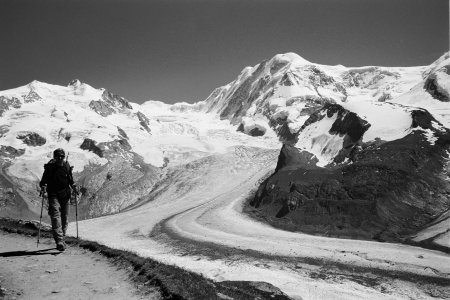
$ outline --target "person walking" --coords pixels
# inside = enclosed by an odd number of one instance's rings
[[[64,161],[65,153],[61,147],[53,151],[53,158],[48,163],[44,165],[44,172],[40,183],[41,191],[46,192],[48,199],[48,213],[51,219],[52,232],[56,245],[57,250],[63,251],[67,248],[64,239],[68,225],[69,201],[71,197],[71,192],[76,190],[76,186],[74,183],[72,173],[72,168],[67,161]]]

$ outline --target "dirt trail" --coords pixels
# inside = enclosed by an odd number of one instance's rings
[[[54,242],[47,238],[42,238],[38,249],[36,245],[36,238],[0,231],[0,299],[6,300],[17,299],[136,299],[144,299],[144,295],[140,294],[137,288],[130,281],[126,270],[120,270],[102,256],[74,246],[68,248],[64,253],[59,253],[54,247]],[[160,299],[160,294],[156,291],[151,295],[145,294],[145,299]]]

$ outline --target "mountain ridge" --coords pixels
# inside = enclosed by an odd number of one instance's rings
[[[449,88],[445,81],[449,76],[449,53],[445,54],[429,66],[409,67],[383,67],[371,66],[359,67],[329,66],[312,63],[293,53],[277,55],[254,66],[244,68],[235,80],[224,86],[217,88],[204,100],[193,104],[181,103],[170,105],[155,101],[147,101],[140,105],[132,102],[103,88],[97,89],[76,79],[65,87],[34,81],[24,86],[0,92],[0,110],[3,120],[0,125],[1,158],[5,176],[24,191],[18,192],[36,213],[38,204],[33,195],[42,165],[51,157],[51,149],[58,147],[67,148],[77,178],[86,188],[81,206],[85,218],[118,212],[147,196],[158,181],[164,180],[164,168],[189,162],[216,152],[225,152],[228,147],[241,144],[258,145],[258,147],[278,148],[284,143],[313,156],[316,166],[329,168],[353,163],[356,156],[364,149],[402,139],[419,131],[426,138],[420,141],[430,147],[439,139],[439,128],[447,128],[450,123],[450,109],[446,101]],[[432,127],[413,126],[416,107],[429,110],[433,115]]]
[[[44,164],[51,158],[53,149],[61,146],[67,152],[82,193],[78,207],[79,223],[69,225],[68,236],[75,236],[77,227],[81,238],[198,272],[218,281],[231,280],[266,281],[293,297],[367,299],[414,297],[425,298],[438,297],[445,298],[448,294],[449,209],[450,177],[450,102],[446,102],[449,57],[448,53],[429,66],[397,69],[377,67],[351,68],[314,64],[290,54],[281,55],[243,71],[234,81],[215,90],[207,99],[193,104],[181,103],[170,105],[154,100],[139,105],[104,89],[96,89],[75,79],[68,87],[33,82],[26,86],[0,93],[0,216],[38,220],[41,204],[38,194],[38,183]],[[370,284],[360,280],[361,276],[369,278]]]

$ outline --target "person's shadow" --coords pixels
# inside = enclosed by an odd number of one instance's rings
[[[60,251],[56,250],[56,248],[46,248],[48,249],[44,249],[33,251],[13,251],[0,253],[0,257],[11,257],[26,256],[45,255],[57,255],[61,253]],[[50,251],[50,250],[54,250],[55,251]]]

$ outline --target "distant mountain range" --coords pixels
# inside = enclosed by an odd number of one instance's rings
[[[83,219],[120,212],[143,199],[165,179],[167,168],[188,163],[236,145],[281,149],[276,169],[261,185],[253,200],[248,203],[247,212],[280,228],[328,235],[370,239],[420,242],[429,246],[450,248],[450,183],[448,175],[450,132],[450,60],[448,52],[429,66],[413,67],[359,67],[329,66],[312,63],[293,53],[278,55],[253,67],[246,67],[233,82],[215,89],[208,98],[195,104],[179,103],[172,105],[151,101],[138,105],[104,89],[96,89],[76,79],[63,87],[35,81],[25,86],[0,92],[0,215],[33,218],[39,212],[40,199],[36,197],[37,184],[54,148],[63,147],[69,154],[69,160],[74,167],[76,180],[83,186],[80,209]]]

